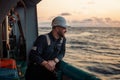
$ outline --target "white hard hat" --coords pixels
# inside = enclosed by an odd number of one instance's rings
[[[69,27],[68,26],[66,23],[66,21],[64,17],[59,16],[55,17],[52,21],[52,25],[51,23],[52,27],[59,26],[65,28]]]

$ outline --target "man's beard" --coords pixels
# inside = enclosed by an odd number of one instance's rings
[[[58,34],[60,38],[65,37],[60,31],[56,33]]]

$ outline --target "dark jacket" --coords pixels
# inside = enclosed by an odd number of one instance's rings
[[[63,39],[61,38],[57,40],[53,37],[52,33],[51,32],[45,35],[40,35],[36,40],[33,47],[30,52],[29,55],[29,63],[41,64],[43,61],[44,60],[48,61],[46,60],[52,60],[57,57],[59,60],[62,60],[63,56],[64,58],[65,52],[65,48],[66,40],[64,37]],[[49,45],[47,39],[46,35],[48,35],[50,40],[50,44]]]

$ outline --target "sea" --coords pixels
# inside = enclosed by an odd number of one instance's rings
[[[67,30],[66,37],[67,41],[66,48],[66,54],[64,58],[62,59],[66,62],[74,66],[91,74],[95,75],[103,80],[120,80],[120,27],[69,27]],[[39,27],[39,35],[47,33],[51,31],[51,28],[49,27]]]

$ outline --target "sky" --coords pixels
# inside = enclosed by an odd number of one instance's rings
[[[47,27],[51,26],[51,22],[53,18],[57,16],[61,16],[65,17],[65,18],[70,26],[73,27],[120,27],[120,0],[43,0],[37,4],[38,23],[39,27]]]

